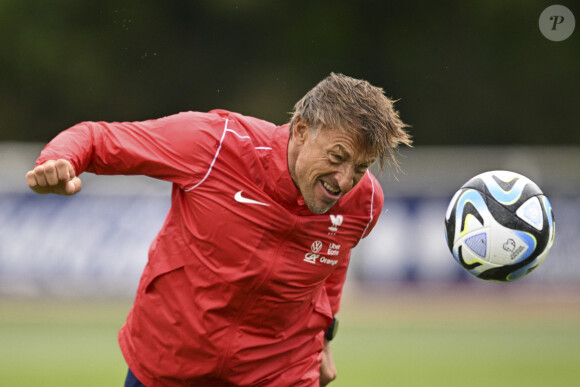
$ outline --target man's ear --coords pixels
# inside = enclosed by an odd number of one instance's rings
[[[296,145],[302,145],[307,139],[310,134],[310,129],[308,123],[304,118],[298,117],[295,122],[292,131],[292,136]]]

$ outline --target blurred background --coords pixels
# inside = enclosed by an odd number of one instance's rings
[[[335,385],[439,385],[464,385],[467,377],[472,385],[578,385],[580,377],[576,364],[580,361],[580,259],[580,43],[578,29],[564,41],[551,41],[540,32],[539,17],[550,1],[300,1],[226,0],[184,1],[61,1],[1,0],[0,5],[0,359],[0,379],[14,386],[41,385],[121,385],[125,367],[114,336],[128,312],[149,247],[169,208],[169,184],[137,177],[101,177],[85,174],[83,192],[75,197],[35,196],[27,188],[24,177],[44,145],[59,132],[81,121],[141,121],[189,110],[226,109],[284,124],[295,102],[331,71],[369,80],[395,99],[403,121],[409,123],[416,147],[399,151],[403,174],[382,173],[381,180],[386,195],[385,210],[373,234],[354,250],[343,303],[343,342],[337,341],[335,355],[341,377]],[[533,274],[513,284],[491,284],[472,278],[457,265],[446,248],[442,221],[450,198],[462,184],[476,174],[493,169],[514,170],[537,182],[553,203],[556,222],[556,241],[548,258]],[[576,17],[580,14],[580,1],[562,2]],[[513,363],[514,357],[528,365],[519,369]],[[418,363],[424,371],[422,380],[414,370]],[[495,371],[482,375],[480,367]],[[522,323],[529,329],[520,337]],[[492,337],[502,341],[489,345]]]

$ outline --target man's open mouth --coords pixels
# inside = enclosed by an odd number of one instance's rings
[[[341,192],[340,188],[337,188],[328,183],[328,182],[321,180],[322,185],[328,193],[332,195],[333,196],[340,196]]]

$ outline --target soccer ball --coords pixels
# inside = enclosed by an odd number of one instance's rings
[[[483,280],[501,282],[513,281],[526,275],[539,266],[545,259],[554,242],[555,226],[553,211],[548,199],[534,182],[522,175],[507,171],[491,171],[477,175],[464,184],[454,195],[447,210],[445,218],[445,227],[447,244],[455,260],[468,272]]]

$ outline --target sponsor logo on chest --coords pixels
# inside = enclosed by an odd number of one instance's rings
[[[334,266],[338,263],[338,259],[334,259],[340,254],[341,245],[333,242],[329,243],[328,247],[325,252],[323,249],[324,245],[322,241],[316,240],[310,245],[310,252],[307,252],[304,257],[304,262],[307,262],[311,264],[315,264],[319,263]],[[329,235],[335,235],[343,221],[342,215],[330,215],[331,225],[329,228]]]

